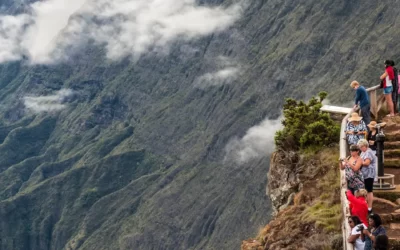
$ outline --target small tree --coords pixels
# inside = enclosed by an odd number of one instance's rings
[[[318,96],[320,98],[312,97],[307,104],[302,101],[298,102],[291,98],[286,99],[283,112],[284,116],[282,123],[284,126],[283,130],[277,131],[275,138],[275,143],[278,148],[293,149],[295,150],[300,149],[317,149],[337,141],[340,133],[340,129],[339,125],[333,121],[327,113],[323,113],[319,110],[322,106],[322,101],[326,98],[327,94],[326,92],[320,92]]]

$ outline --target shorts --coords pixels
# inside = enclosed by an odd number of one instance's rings
[[[392,93],[393,89],[393,87],[391,86],[384,88],[384,94],[388,94]]]
[[[368,179],[364,179],[365,188],[367,191],[369,193],[373,192],[373,188],[374,178],[366,178]]]

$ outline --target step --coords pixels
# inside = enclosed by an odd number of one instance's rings
[[[384,154],[385,160],[391,158],[400,158],[400,148],[396,149],[386,149],[385,147]]]
[[[385,157],[384,162],[384,167],[387,168],[400,168],[400,158],[389,158]]]
[[[388,141],[400,141],[400,133],[398,129],[397,131],[387,132],[385,132],[385,140]]]
[[[384,148],[386,153],[386,150],[393,149],[400,149],[400,141],[386,141],[384,144]]]

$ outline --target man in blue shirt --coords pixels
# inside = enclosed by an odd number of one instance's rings
[[[370,110],[370,102],[368,94],[365,88],[358,83],[357,81],[353,81],[350,85],[354,90],[356,90],[355,104],[354,109],[358,104],[361,110],[361,114],[366,125],[370,124],[371,119]]]

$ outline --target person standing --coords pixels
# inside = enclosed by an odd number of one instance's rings
[[[354,249],[355,250],[364,250],[365,246],[365,244],[363,240],[364,239],[363,236],[364,236],[361,231],[364,229],[368,229],[367,228],[360,220],[359,217],[355,216],[352,216],[348,218],[348,222],[351,229],[352,230],[350,235],[347,240],[349,243],[353,243]]]
[[[394,104],[392,98],[393,85],[392,81],[394,80],[394,72],[391,60],[385,60],[384,64],[385,66],[385,71],[380,77],[381,81],[383,81],[383,87],[385,99],[390,113],[388,116],[393,118],[394,114]],[[370,122],[366,123],[369,124],[369,123]]]
[[[370,214],[369,219],[369,228],[362,231],[365,237],[365,250],[372,250],[373,245],[376,240],[376,237],[380,235],[386,235],[386,231],[384,227],[382,225],[382,221],[381,217],[377,214]]]
[[[364,189],[365,187],[363,176],[360,169],[362,165],[363,161],[361,157],[359,155],[359,147],[356,145],[351,145],[350,147],[350,151],[351,157],[348,159],[341,159],[341,160],[339,164],[341,170],[345,170],[345,174],[347,182],[348,190],[350,190],[353,195],[356,191],[360,189]]]
[[[394,113],[398,113],[399,111],[397,107],[398,103],[398,93],[399,85],[398,87],[399,82],[398,81],[398,71],[396,67],[395,66],[395,62],[392,60],[390,60],[390,66],[392,66],[394,74],[394,78],[392,81],[392,85],[393,89],[392,94],[392,99],[394,106]]]
[[[362,116],[365,124],[369,124],[371,120],[370,109],[370,102],[368,94],[366,90],[363,86],[360,86],[359,82],[355,81],[352,81],[350,85],[354,90],[356,90],[355,104],[354,108],[356,108],[358,104],[359,108],[360,107]]]
[[[377,160],[375,155],[371,149],[369,147],[369,143],[366,139],[362,139],[358,141],[358,145],[361,151],[361,155],[360,155],[363,161],[362,164],[361,171],[363,175],[365,188],[368,192],[367,197],[368,209],[368,213],[372,213],[373,193],[373,186],[374,180],[376,176],[376,170]]]
[[[358,113],[355,112],[351,114],[351,115],[348,119],[348,123],[347,123],[345,131],[348,144],[350,145],[355,144],[357,144],[360,139],[365,139],[368,132],[367,127],[363,120],[362,121],[363,117],[358,116]]]

